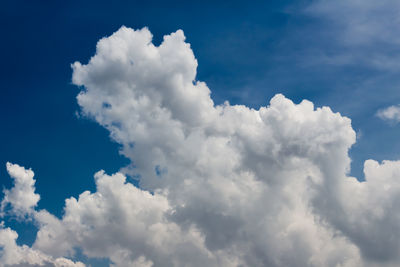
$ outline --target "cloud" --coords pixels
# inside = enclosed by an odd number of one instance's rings
[[[35,186],[34,173],[31,169],[27,170],[24,168],[16,164],[7,163],[6,165],[8,174],[14,179],[14,187],[10,190],[4,190],[4,197],[1,203],[0,210],[0,215],[4,213],[8,205],[11,205],[12,213],[20,218],[32,213],[34,208],[37,204],[40,198],[38,194],[35,193]]]
[[[22,266],[26,267],[30,266],[65,267],[84,267],[85,265],[79,262],[75,263],[69,259],[63,258],[57,258],[55,259],[50,256],[46,255],[40,251],[31,248],[25,245],[21,246],[17,245],[16,242],[18,235],[17,233],[9,228],[0,228],[0,266],[4,266],[13,267]]]
[[[378,117],[384,120],[391,121],[396,123],[400,122],[400,106],[393,106],[395,105],[382,109],[378,110],[376,114]]]
[[[364,169],[366,181],[362,182],[348,175],[351,160],[347,152],[357,139],[350,120],[327,107],[317,108],[307,99],[297,105],[279,93],[267,105],[256,110],[240,105],[215,105],[210,96],[211,91],[204,82],[196,81],[197,61],[181,30],[166,36],[159,46],[152,45],[152,35],[148,29],[134,30],[123,27],[112,35],[98,41],[96,53],[87,64],[73,63],[73,83],[83,88],[77,99],[83,115],[90,117],[107,129],[114,140],[121,144],[121,151],[132,163],[111,176],[100,170],[95,174],[96,192],[85,191],[77,199],[72,197],[66,200],[63,217],[59,219],[45,210],[34,210],[28,214],[39,226],[37,237],[31,249],[52,257],[73,257],[76,247],[89,257],[110,259],[112,266],[394,266],[399,264],[400,239],[399,232],[400,162],[392,161],[379,162],[366,160]],[[126,175],[140,178],[138,188],[127,182]]]
[[[378,3],[372,0],[361,1],[359,0],[352,0],[348,1],[342,0],[331,2],[322,0],[318,0],[312,2],[305,10],[308,14],[316,16],[325,16],[325,19],[330,21],[340,26],[343,31],[341,37],[344,37],[343,42],[359,45],[367,44],[373,42],[393,43],[400,44],[400,38],[393,33],[399,31],[395,25],[400,22],[397,13],[400,9],[400,3],[394,0],[385,0]]]
[[[387,72],[398,72],[400,66],[398,62],[398,46],[400,42],[399,33],[399,27],[400,21],[398,15],[400,8],[399,2],[394,0],[386,0],[377,2],[372,0],[367,0],[363,1],[357,0],[347,0],[330,1],[318,0],[312,2],[305,7],[303,11],[305,15],[320,19],[322,24],[325,26],[322,34],[333,43],[337,50],[335,53],[328,51],[318,55],[323,62],[337,65],[362,64],[369,67]]]

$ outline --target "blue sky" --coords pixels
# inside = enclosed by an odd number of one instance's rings
[[[357,1],[342,2],[316,1],[179,1],[122,1],[112,4],[108,1],[1,1],[0,19],[2,38],[0,48],[2,52],[0,114],[1,127],[0,136],[0,184],[8,189],[12,184],[4,165],[8,161],[33,169],[37,178],[36,189],[42,196],[38,206],[58,216],[63,214],[64,199],[75,196],[86,190],[94,191],[93,174],[102,168],[110,174],[129,164],[129,160],[118,153],[121,145],[110,139],[108,131],[90,119],[78,116],[80,108],[75,98],[81,89],[71,83],[72,72],[71,65],[75,60],[86,64],[93,54],[98,40],[115,32],[123,25],[135,29],[148,27],[154,36],[153,43],[160,44],[164,35],[182,28],[199,64],[196,79],[207,83],[215,103],[220,104],[227,100],[232,104],[241,104],[255,108],[267,105],[274,94],[281,93],[298,104],[303,98],[312,101],[317,107],[328,106],[334,111],[351,118],[353,128],[357,133],[357,143],[349,150],[352,159],[351,174],[363,181],[363,162],[371,158],[379,161],[399,159],[400,144],[398,140],[400,129],[398,124],[377,118],[376,112],[380,109],[400,103],[399,22],[396,16],[400,6],[392,0],[373,5],[371,1],[361,4]],[[19,243],[34,242],[34,226],[8,219],[20,235]]]

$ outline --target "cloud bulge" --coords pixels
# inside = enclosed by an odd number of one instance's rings
[[[35,253],[55,266],[82,266],[80,262],[72,262],[77,247],[89,258],[108,258],[114,267],[131,266],[397,266],[400,262],[400,204],[400,162],[367,160],[364,167],[365,181],[361,182],[348,175],[351,161],[347,152],[357,139],[350,120],[327,107],[315,108],[312,102],[305,100],[297,104],[280,94],[273,97],[267,106],[256,109],[230,104],[215,105],[210,96],[211,92],[206,83],[196,80],[197,61],[181,30],[166,36],[158,47],[152,43],[152,35],[146,27],[138,31],[122,26],[118,31],[98,42],[95,54],[86,65],[78,62],[73,63],[73,83],[83,89],[77,97],[82,114],[93,119],[108,130],[112,139],[121,144],[121,153],[131,160],[131,164],[122,168],[118,173],[110,175],[101,170],[95,174],[96,192],[85,191],[77,198],[66,199],[63,218],[59,219],[45,210],[35,209],[39,196],[34,190],[33,172],[16,165],[7,165],[9,173],[14,178],[15,186],[6,192],[2,205],[11,207],[7,211],[33,219],[40,229],[32,247],[15,245],[16,233],[3,225],[0,231],[0,261],[5,266],[18,266],[25,263],[43,265],[39,260],[33,260],[29,255]],[[126,181],[126,175],[139,178],[139,188]],[[56,259],[67,261],[69,265],[56,265]],[[9,260],[14,252],[18,260]],[[30,253],[20,253],[22,249]]]

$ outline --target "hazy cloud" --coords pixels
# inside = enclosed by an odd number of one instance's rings
[[[321,61],[336,65],[361,64],[381,70],[393,72],[398,72],[400,67],[398,60],[398,54],[399,50],[398,46],[400,42],[399,33],[400,20],[398,15],[400,11],[400,3],[395,0],[384,0],[379,2],[371,0],[341,0],[335,1],[317,0],[310,3],[303,10],[306,15],[318,18],[325,24],[324,33],[328,39],[330,38],[337,50],[335,53],[324,53],[319,55]]]
[[[394,106],[395,105],[382,109],[378,110],[377,112],[377,116],[382,119],[385,120],[391,121],[396,123],[400,122],[400,105]]]

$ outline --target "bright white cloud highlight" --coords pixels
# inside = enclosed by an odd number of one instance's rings
[[[13,178],[14,186],[11,190],[4,190],[4,197],[1,203],[0,214],[3,214],[8,205],[11,206],[12,212],[15,215],[19,217],[23,217],[32,213],[34,208],[37,204],[40,198],[39,194],[35,194],[35,186],[34,173],[31,169],[27,170],[24,168],[16,164],[7,163],[6,165],[8,174]]]
[[[95,174],[96,192],[82,192],[78,199],[67,198],[63,217],[59,219],[44,210],[29,213],[39,226],[36,241],[31,249],[52,257],[73,257],[75,248],[80,248],[87,257],[109,258],[114,266],[375,266],[397,266],[400,262],[400,209],[400,162],[388,161],[381,163],[371,160],[365,162],[365,183],[347,175],[350,167],[349,148],[354,144],[356,136],[349,119],[331,111],[329,107],[315,108],[309,100],[296,104],[281,95],[274,96],[268,105],[257,110],[240,105],[215,105],[210,97],[210,90],[204,82],[195,81],[197,62],[181,30],[166,36],[160,46],[152,45],[152,36],[148,29],[134,30],[123,27],[111,36],[100,40],[95,54],[86,65],[77,62],[73,64],[73,82],[83,88],[77,98],[83,114],[92,118],[110,131],[111,137],[122,145],[122,151],[133,163],[110,176],[101,171]],[[126,181],[126,174],[133,176],[140,175],[140,189]],[[22,206],[32,211],[37,201]],[[17,200],[4,200],[13,205]]]
[[[391,121],[396,123],[400,122],[400,105],[396,106],[393,105],[383,109],[379,110],[378,109],[377,116],[380,118],[384,120]]]
[[[19,246],[15,243],[18,236],[18,234],[14,231],[9,228],[0,228],[0,266],[23,266],[27,267],[29,266],[66,267],[84,267],[85,265],[79,262],[75,263],[69,259],[63,258],[58,258],[54,259],[53,257],[46,255],[40,251],[31,248],[25,245]]]

